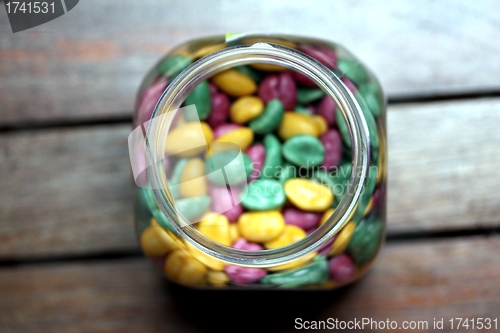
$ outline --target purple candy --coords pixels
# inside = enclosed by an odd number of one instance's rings
[[[251,243],[247,241],[247,240],[243,238],[238,238],[232,245],[232,247],[238,249],[250,251],[259,251],[265,249],[260,245],[255,243]]]
[[[354,278],[356,274],[356,269],[351,258],[345,254],[341,254],[330,259],[328,263],[331,278],[337,282],[341,283],[348,282]]]
[[[337,237],[337,235],[336,235],[333,237],[321,246],[318,248],[317,252],[322,255],[326,256],[331,250],[331,246]]]
[[[213,211],[220,214],[224,214],[230,222],[235,222],[243,212],[243,207],[238,203],[240,194],[239,189],[233,187],[231,193],[225,186],[216,186],[211,184],[209,187],[209,193],[212,199],[212,207]],[[238,204],[233,207],[233,202]]]
[[[351,80],[344,76],[341,78],[344,83],[351,92],[354,93],[358,91],[357,87],[354,84]]]
[[[317,228],[322,215],[319,213],[306,212],[295,208],[288,208],[284,210],[283,215],[285,220],[285,224],[294,225],[301,228],[305,230],[313,228]]]
[[[230,100],[225,94],[216,92],[212,94],[211,99],[211,111],[208,117],[207,122],[212,128],[218,127],[220,125],[224,124],[227,120],[229,114],[230,108]]]
[[[279,99],[283,104],[285,110],[292,110],[295,108],[297,95],[297,88],[294,80],[291,74],[287,72],[284,72],[277,75],[270,75],[265,78],[261,83],[258,90],[258,95],[266,105],[271,99]]]
[[[257,282],[268,274],[265,269],[257,268],[244,267],[229,265],[224,268],[224,270],[229,277],[232,282],[244,284]]]
[[[292,75],[296,81],[300,84],[304,86],[311,87],[316,87],[316,83],[311,79],[303,74],[299,72],[292,72]]]
[[[140,100],[137,113],[138,117],[136,122],[133,126],[140,126],[151,119],[154,109],[163,92],[167,86],[167,79],[164,77],[160,77],[150,86],[144,91]]]
[[[322,135],[320,139],[323,145],[325,152],[325,156],[322,165],[329,170],[335,167],[339,166],[342,156],[342,140],[340,134],[336,129],[330,129]]]
[[[261,144],[257,144],[250,146],[245,152],[251,160],[252,162],[253,170],[249,180],[250,181],[257,179],[260,174],[265,158],[265,147]]]
[[[315,47],[315,48],[308,46],[301,46],[300,50],[311,57],[317,60],[324,65],[332,69],[336,68],[337,57],[335,52],[325,47]]]
[[[242,127],[241,125],[230,123],[227,123],[220,125],[214,129],[213,133],[214,135],[214,139],[216,139],[224,134],[234,130]]]
[[[328,125],[330,127],[334,125],[336,117],[336,104],[334,100],[328,95],[325,95],[320,102],[317,107],[317,114],[323,117]]]
[[[214,84],[210,83],[209,84],[209,88],[210,92],[212,95],[218,92],[218,90],[216,86]]]

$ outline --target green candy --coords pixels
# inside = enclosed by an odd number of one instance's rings
[[[351,176],[352,164],[346,162],[337,168],[331,171],[327,171],[322,169],[316,170],[313,175],[313,179],[315,179],[319,182],[329,187],[334,195],[334,201],[333,206],[336,207],[344,195],[347,189],[348,184]]]
[[[276,285],[282,288],[291,288],[306,285],[320,284],[327,281],[329,276],[327,259],[323,256],[319,255],[315,259],[315,261],[303,267],[294,270],[288,271],[282,273],[270,274],[261,279],[259,283],[266,284]]]
[[[272,134],[267,134],[264,138],[263,142],[266,150],[266,154],[262,169],[262,178],[272,179],[276,177],[279,173],[281,168],[282,162],[281,148],[281,144],[277,137]]]
[[[239,66],[232,68],[235,70],[251,78],[255,83],[259,83],[262,79],[262,78],[258,72],[252,68],[248,66],[242,65],[243,66]]]
[[[278,180],[264,179],[254,181],[248,184],[248,192],[245,197],[243,197],[241,202],[244,207],[249,210],[261,211],[277,209],[285,203],[286,196],[282,185]]]
[[[175,205],[179,213],[185,218],[189,220],[200,216],[207,211],[210,206],[212,201],[210,196],[201,196],[199,197],[195,197],[179,199],[175,201]]]
[[[381,100],[379,94],[379,90],[377,86],[374,82],[367,82],[362,84],[359,88],[359,92],[362,96],[364,100],[366,105],[368,106],[372,113],[375,117],[379,117],[381,113],[382,109],[382,105]]]
[[[297,113],[309,115],[313,114],[312,113],[308,108],[300,105],[298,105],[296,106],[294,111]]]
[[[283,156],[289,161],[298,166],[310,167],[319,165],[323,162],[325,155],[325,150],[320,140],[311,135],[295,135],[284,143],[282,150]]]
[[[177,235],[177,232],[165,215],[160,209],[157,208],[152,211],[152,215],[153,215],[155,219],[162,228],[170,230],[172,232]]]
[[[207,175],[207,179],[212,183],[218,185],[226,185],[226,178],[229,185],[244,183],[253,171],[251,159],[245,154],[241,153],[242,159],[236,157],[241,152],[232,150],[225,150],[210,156],[205,164],[205,171]],[[223,172],[213,172],[217,170],[223,170]]]
[[[369,173],[367,178],[363,186],[364,186],[363,192],[359,200],[356,212],[352,219],[356,221],[360,220],[363,216],[367,206],[373,194],[375,188],[377,175],[377,167],[372,165],[369,168]]]
[[[368,127],[370,140],[372,148],[378,148],[379,144],[378,133],[376,123],[373,114],[365,103],[362,97],[358,91],[355,95],[357,101],[360,106],[366,122]],[[341,112],[336,112],[336,117],[337,125],[339,129],[340,133],[345,144],[349,147],[351,147],[351,142],[348,129],[347,124],[343,117]]]
[[[368,80],[368,76],[360,63],[353,59],[341,58],[336,62],[341,73],[351,80],[356,86],[360,86],[360,85]]]
[[[148,188],[142,188],[138,191],[140,191],[140,198],[142,203],[148,208],[149,212],[151,212],[156,209],[158,209],[154,195],[153,190]]]
[[[375,257],[382,242],[383,230],[384,226],[378,219],[372,218],[371,219],[363,220],[358,223],[354,231],[346,252],[350,253],[356,263],[361,264],[370,261]]]
[[[199,119],[200,120],[206,120],[210,114],[211,108],[211,97],[209,85],[207,81],[203,81],[188,95],[184,102],[184,106],[195,104],[196,108]],[[194,115],[186,111],[185,116],[188,122],[199,120],[194,117]]]
[[[273,99],[268,102],[262,114],[250,121],[249,126],[255,134],[267,134],[272,132],[278,127],[282,120],[285,111],[283,105],[281,101],[277,99]]]
[[[179,197],[180,197],[180,181],[182,173],[186,166],[188,162],[188,159],[180,159],[176,163],[169,181],[169,185],[170,192],[173,198],[175,199]]]
[[[192,59],[188,57],[180,55],[171,55],[162,60],[158,66],[158,71],[163,75],[167,77],[174,78],[187,67],[192,63]]]
[[[286,164],[282,169],[279,175],[279,181],[283,184],[288,180],[293,178],[297,178],[295,166],[289,165],[291,164]]]
[[[325,95],[324,91],[320,89],[310,89],[312,88],[307,89],[303,88],[299,88],[297,94],[297,101],[302,104],[308,104],[315,101],[320,99],[321,98]]]

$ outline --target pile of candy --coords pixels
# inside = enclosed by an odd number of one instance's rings
[[[333,100],[304,75],[275,66],[257,64],[233,68],[217,74],[196,87],[185,100],[184,105],[195,105],[199,121],[185,116],[178,116],[168,135],[165,153],[170,156],[165,165],[175,206],[184,218],[200,221],[192,225],[205,236],[223,245],[244,250],[273,249],[289,245],[305,237],[324,223],[331,215],[344,194],[351,175],[351,144],[346,123]],[[288,263],[265,269],[229,265],[205,254],[180,237],[157,205],[151,189],[138,189],[139,205],[143,212],[140,219],[149,221],[139,225],[140,243],[145,254],[155,260],[168,278],[181,284],[192,286],[242,285],[291,287],[306,286],[330,287],[350,282],[363,272],[373,260],[382,242],[384,225],[385,173],[384,107],[379,88],[363,67],[350,58],[339,58],[334,50],[324,46],[296,45],[287,42],[285,46],[291,46],[316,59],[334,71],[354,94],[364,113],[370,132],[372,166],[356,211],[341,232],[315,252]],[[193,61],[224,46],[210,45],[189,56],[178,54],[167,57],[158,65],[158,75],[140,97],[135,118],[136,126],[148,120],[158,99],[170,80]],[[233,173],[227,165],[236,157],[232,151],[216,148],[216,143],[233,143],[241,150],[243,174]],[[238,188],[227,189],[227,179],[247,185],[245,195],[240,194]],[[208,146],[198,148],[192,144],[197,136],[202,136]],[[224,165],[226,179],[211,173]]]

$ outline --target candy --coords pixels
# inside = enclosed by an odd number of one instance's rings
[[[282,162],[281,148],[281,144],[279,140],[272,134],[267,134],[264,138],[264,144],[266,152],[264,163],[262,170],[262,177],[270,179],[275,178],[279,174]]]
[[[283,205],[286,199],[282,184],[279,181],[270,179],[263,179],[251,182],[248,186],[248,192],[241,202],[244,208],[255,211],[262,211],[278,209]]]
[[[175,165],[174,169],[173,169],[171,177],[168,183],[169,189],[173,198],[175,199],[179,197],[180,195],[180,188],[181,178],[185,168],[189,161],[188,159],[179,159]]]
[[[242,284],[247,284],[256,282],[262,279],[267,273],[265,269],[258,268],[244,267],[229,265],[225,268],[226,275],[227,274],[232,282]]]
[[[262,282],[260,283],[278,285],[279,287],[288,288],[311,284],[318,284],[324,282],[328,279],[328,264],[324,256],[318,256],[314,262],[306,266],[286,272],[268,275],[260,281]]]
[[[231,191],[228,190],[226,186],[217,186],[213,184],[209,186],[209,192],[212,199],[212,209],[214,212],[223,214],[227,217],[230,222],[236,222],[239,217],[243,211],[243,207],[239,204],[233,205],[235,198],[239,198],[239,194],[237,186],[232,186]]]
[[[285,193],[288,199],[297,207],[306,211],[320,212],[330,207],[333,201],[333,194],[327,186],[305,179],[295,178],[296,179],[291,179],[285,182],[284,187]]]
[[[244,96],[246,97],[241,97],[234,102],[233,103],[230,108],[230,117],[233,122],[239,124],[244,124],[257,117],[264,111],[264,104],[260,98],[252,96]]]
[[[309,56],[317,60],[324,65],[332,69],[336,68],[337,57],[336,53],[332,50],[326,47],[320,46],[315,47],[307,46],[301,46],[300,50]]]
[[[253,94],[257,90],[257,86],[251,78],[244,74],[235,70],[227,70],[212,76],[212,81],[218,88],[226,93],[231,96],[236,97],[246,96]]]
[[[185,241],[185,246],[190,255],[192,255],[195,259],[203,264],[207,267],[215,271],[222,271],[225,267],[227,265],[223,262],[211,256],[206,254],[197,248],[186,240]]]
[[[215,128],[225,123],[229,115],[230,105],[230,100],[225,94],[216,92],[212,93],[211,102],[211,111],[207,119],[207,123],[213,128]],[[214,137],[216,138],[222,134],[216,135],[214,130]]]
[[[205,170],[206,176],[210,182],[216,185],[225,185],[227,180],[231,185],[240,184],[246,181],[252,172],[252,162],[248,156],[243,153],[242,152],[240,157],[240,152],[232,150],[225,150],[209,156],[205,165]],[[224,174],[222,171],[223,168]]]
[[[344,254],[331,258],[328,262],[329,272],[332,279],[337,282],[342,283],[348,282],[352,280],[356,274],[356,269],[352,260],[349,256]]]
[[[169,155],[177,155],[183,157],[192,157],[204,151],[207,147],[206,145],[212,142],[213,138],[213,133],[209,125],[204,122],[194,122],[192,123],[187,123],[186,125],[177,127],[168,133],[165,148],[165,153]]]
[[[175,200],[175,206],[182,216],[189,220],[191,220],[202,215],[210,206],[211,202],[210,196],[199,196],[201,197],[196,197],[179,199]]]
[[[176,250],[168,256],[165,262],[164,271],[166,276],[178,283],[189,286],[197,286],[205,284],[205,277],[207,270],[206,266],[201,263],[184,250]]]
[[[284,230],[285,224],[283,217],[279,211],[266,211],[262,212],[247,212],[242,214],[238,220],[238,225],[240,233],[245,239],[251,242],[256,242],[261,243],[269,241],[276,237]]]
[[[266,154],[265,147],[261,144],[256,144],[249,147],[246,152],[247,156],[251,159],[252,163],[253,169],[252,173],[248,181],[252,181],[258,178],[262,170]]]
[[[361,264],[372,260],[375,256],[381,244],[383,232],[383,225],[378,219],[373,218],[360,221],[354,231],[350,242],[348,246],[347,250],[351,255],[356,263]]]
[[[298,102],[302,104],[307,104],[315,101],[323,97],[326,94],[320,89],[310,89],[300,88],[302,89],[298,89],[297,98]]]
[[[351,222],[347,223],[338,235],[336,239],[333,243],[330,251],[327,255],[332,256],[338,255],[345,251],[352,237],[354,231],[356,227],[356,223],[351,221]]]
[[[290,110],[294,108],[296,104],[297,96],[297,89],[294,81],[291,74],[287,72],[276,75],[270,75],[265,78],[260,85],[258,90],[258,94],[261,99],[266,103],[273,99],[279,99],[282,103],[285,109]]]
[[[183,197],[194,197],[203,196],[207,194],[207,184],[206,180],[204,176],[205,167],[204,163],[201,159],[197,158],[193,158],[186,163],[183,169],[180,179],[180,195]]]
[[[242,126],[237,124],[227,123],[223,123],[225,124],[220,125],[214,129],[213,133],[214,135],[214,139],[216,139],[229,132],[237,129],[242,128]]]
[[[320,135],[322,135],[328,130],[328,126],[325,120],[322,116],[317,115],[313,115],[312,118],[313,121],[316,125],[318,129]]]
[[[367,106],[368,106],[370,110],[375,117],[379,117],[382,111],[382,105],[381,100],[379,96],[379,90],[377,86],[374,82],[367,82],[362,84],[359,88],[359,92],[363,97]]]
[[[335,122],[336,106],[336,104],[332,97],[327,95],[328,96],[324,96],[318,105],[317,110],[317,114],[321,116],[326,122],[328,126],[333,126]]]
[[[180,55],[173,55],[167,57],[163,59],[159,65],[158,70],[161,74],[167,77],[171,77],[172,78],[178,75],[184,69],[191,64],[192,60],[191,58]]]
[[[273,132],[280,124],[283,118],[284,112],[284,108],[282,103],[277,99],[271,99],[267,104],[262,114],[254,119],[249,123],[249,127],[257,134],[267,134]]]
[[[140,240],[141,247],[144,252],[147,256],[156,257],[161,257],[165,255],[171,251],[177,248],[177,246],[172,237],[165,230],[160,227],[150,226],[143,231],[141,235]]]
[[[191,91],[191,92],[186,98],[184,105],[188,106],[194,104],[196,108],[199,120],[206,120],[210,114],[211,108],[211,100],[210,89],[207,81],[203,81]],[[187,112],[185,115],[187,121],[194,121],[198,119],[192,118],[191,113]]]
[[[206,279],[209,284],[215,286],[225,286],[230,280],[227,274],[223,272],[219,271],[208,271],[206,275]]]
[[[226,142],[233,143],[239,146],[242,151],[244,151],[250,146],[253,141],[254,136],[252,130],[246,127],[242,127],[237,129],[230,131],[224,134],[217,138],[214,142]],[[224,149],[223,146],[211,145],[210,150],[212,154],[216,153],[220,149]],[[217,148],[221,146],[223,148]]]
[[[287,225],[294,225],[301,228],[305,230],[318,227],[319,222],[321,217],[321,213],[315,213],[303,211],[295,208],[286,208],[283,213],[284,218]]]
[[[227,218],[223,215],[212,213],[208,213],[203,216],[201,220],[197,226],[199,231],[206,236],[211,239],[223,245],[230,246],[231,242],[229,230],[229,222]]]
[[[243,238],[238,238],[232,245],[232,247],[238,249],[250,251],[257,251],[265,249],[260,245],[256,243],[251,243],[247,241],[247,240]]]
[[[303,134],[311,135],[317,137],[319,136],[319,130],[317,126],[310,116],[304,114],[300,114],[292,112],[285,112],[282,120],[278,128],[278,133],[281,139],[285,141],[296,135]]]
[[[272,249],[287,246],[294,243],[299,240],[306,237],[306,232],[302,229],[294,225],[286,225],[283,231],[279,236],[275,238],[270,241],[264,243],[265,249]]]
[[[229,226],[229,233],[231,241],[233,244],[232,246],[234,247],[234,242],[235,242],[239,239],[243,239],[239,237],[241,236],[240,235],[239,231],[238,226],[236,223],[231,223]]]
[[[283,156],[290,162],[298,166],[310,167],[320,165],[323,161],[325,157],[325,150],[320,140],[313,136],[309,135],[296,135],[286,141],[282,148]]]
[[[334,208],[330,208],[324,212],[320,220],[319,224],[320,226],[322,225],[328,220],[335,210]]]
[[[328,171],[339,165],[342,158],[342,141],[339,132],[333,129],[328,129],[320,138],[321,142],[324,148],[325,153],[325,157],[322,164]]]
[[[244,66],[239,66],[232,68],[235,70],[247,76],[253,80],[254,82],[259,83],[262,79],[261,75],[255,70],[252,68],[248,66],[242,65]]]
[[[368,77],[366,73],[360,64],[356,60],[352,59],[344,58],[340,58],[337,63],[339,70],[353,82],[358,86],[366,81]]]

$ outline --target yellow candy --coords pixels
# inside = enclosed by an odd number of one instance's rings
[[[225,48],[228,45],[224,44],[217,44],[213,45],[208,45],[203,47],[199,49],[195,52],[193,53],[193,57],[196,58],[201,58],[206,56],[210,54]]]
[[[321,212],[330,207],[333,201],[333,193],[328,187],[322,184],[313,182],[309,180],[300,178],[294,178],[285,182],[284,187],[285,193],[288,199],[297,207],[303,210],[317,212]]]
[[[236,97],[251,95],[256,92],[257,88],[256,84],[246,75],[235,70],[227,70],[212,76],[212,82],[220,89],[226,93],[231,96]]]
[[[184,169],[181,175],[180,182],[180,193],[182,197],[196,197],[203,196],[207,194],[207,183],[204,170],[205,166],[203,161],[198,158],[194,158],[189,160]]]
[[[352,221],[345,225],[344,227],[338,235],[334,242],[333,241],[332,247],[329,253],[328,252],[328,256],[335,256],[340,254],[344,252],[346,249],[349,243],[354,231],[356,224],[356,223]]]
[[[230,117],[233,122],[239,124],[243,124],[257,117],[263,112],[264,108],[264,104],[260,98],[253,96],[244,96],[233,102],[230,108]]]
[[[236,223],[231,223],[229,227],[229,233],[230,235],[231,243],[234,243],[239,237],[240,239],[240,232],[239,234],[238,224]]]
[[[182,157],[192,157],[202,152],[206,149],[206,145],[212,142],[213,138],[213,133],[209,125],[204,122],[191,122],[193,123],[188,123],[182,126],[177,127],[170,132],[167,137],[165,149],[165,153],[172,155],[177,154]]]
[[[320,135],[324,134],[328,129],[328,125],[323,117],[318,115],[313,115],[311,118],[312,120],[316,125],[318,129]]]
[[[365,209],[365,211],[363,215],[364,218],[371,210],[373,205],[373,197],[371,197]]]
[[[256,69],[263,71],[276,72],[287,71],[287,69],[288,68],[277,65],[261,63],[253,63],[255,64],[251,64],[250,66]]]
[[[292,261],[288,263],[279,265],[277,266],[267,268],[268,271],[277,271],[293,269],[299,268],[306,265],[307,263],[308,265],[317,254],[316,252],[313,252]]]
[[[245,151],[252,143],[254,138],[253,131],[249,128],[243,127],[231,131],[224,134],[215,140],[214,142],[224,142],[233,143],[239,146],[242,151]],[[214,154],[227,148],[223,145],[211,145],[210,147],[209,154]]]
[[[278,134],[282,140],[286,140],[290,138],[295,135],[302,134],[312,135],[313,136],[318,137],[320,133],[319,129],[315,122],[311,116],[305,114],[301,114],[293,112],[285,112],[281,123],[278,128]]]
[[[169,252],[177,248],[176,242],[174,240],[164,229],[158,226],[150,226],[143,231],[140,237],[140,241],[141,247],[143,251],[147,256],[154,257],[161,257],[165,255]]]
[[[189,286],[197,286],[205,284],[205,277],[207,270],[206,266],[201,263],[184,250],[176,250],[170,254],[165,262],[164,271],[165,275],[174,281],[181,284]]]
[[[190,254],[200,262],[202,263],[211,269],[217,271],[222,271],[226,265],[225,263],[221,261],[206,254],[185,240],[185,244]]]
[[[301,239],[307,236],[306,232],[301,228],[294,225],[286,225],[283,231],[279,236],[275,238],[270,241],[264,243],[265,249],[271,249],[283,247],[292,244]]]
[[[279,39],[269,38],[264,38],[266,37],[262,38],[243,38],[239,40],[239,43],[244,44],[253,44],[261,42],[276,44],[284,46],[295,49],[297,48],[297,45],[292,42],[287,41]]]
[[[247,240],[251,242],[267,242],[279,236],[283,231],[285,227],[285,222],[282,214],[278,211],[263,211],[261,212],[248,212],[241,215],[238,220],[238,227],[241,235]]]
[[[229,222],[226,216],[221,214],[211,213],[207,213],[202,217],[201,221],[198,225],[198,229],[202,234],[211,239],[219,243],[227,246],[231,246],[231,240],[229,228]]]
[[[227,284],[230,280],[226,273],[218,271],[208,271],[207,275],[207,279],[208,283],[214,286],[223,286]]]
[[[332,215],[335,210],[334,208],[331,208],[324,212],[320,221],[320,226],[324,224],[327,220]]]
[[[174,244],[174,249],[180,248],[184,248],[184,245],[181,239],[179,238],[173,233],[169,230],[165,230],[156,220],[154,217],[151,217],[150,224],[151,227],[158,227],[162,229],[167,233]]]

